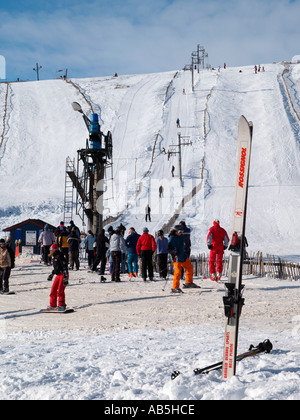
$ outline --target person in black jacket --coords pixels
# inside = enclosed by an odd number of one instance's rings
[[[105,271],[106,259],[106,253],[109,246],[109,241],[107,237],[105,235],[105,231],[103,228],[98,235],[96,239],[96,256],[92,269],[94,273],[97,269],[98,264],[101,263],[100,268],[100,275],[103,275]]]
[[[53,283],[50,295],[50,306],[46,309],[52,310],[63,311],[66,309],[65,296],[65,288],[68,283],[69,274],[68,273],[68,264],[63,253],[59,249],[58,244],[53,244],[50,249],[50,254],[48,255],[52,258],[53,266],[52,277],[56,276]]]
[[[77,236],[75,229],[72,229],[70,235],[69,235],[67,240],[68,240],[69,257],[70,269],[73,270],[74,268],[74,263],[76,267],[76,270],[79,270],[80,263],[79,260],[79,244],[80,240]]]

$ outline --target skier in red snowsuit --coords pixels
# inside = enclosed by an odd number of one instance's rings
[[[220,223],[218,219],[215,219],[212,226],[209,231],[207,238],[207,245],[210,250],[209,268],[211,276],[211,280],[216,280],[216,271],[215,262],[217,257],[217,280],[220,280],[222,274],[223,266],[223,257],[224,251],[228,246],[229,242],[229,238],[227,234],[226,230],[220,227]]]

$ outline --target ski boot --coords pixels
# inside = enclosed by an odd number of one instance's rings
[[[200,286],[199,286],[192,282],[193,283],[184,283],[183,286],[185,288],[200,288]]]
[[[179,288],[171,289],[172,294],[173,293],[175,293],[179,294],[184,292],[178,287]]]

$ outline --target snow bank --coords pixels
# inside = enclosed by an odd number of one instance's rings
[[[72,314],[40,314],[39,310],[47,305],[51,284],[46,279],[51,268],[36,264],[18,265],[11,278],[11,289],[18,293],[11,296],[1,296],[0,341],[1,399],[73,399],[126,400],[156,400],[299,399],[300,359],[300,317],[298,313],[298,282],[279,281],[254,278],[245,278],[246,289],[244,295],[246,302],[242,315],[239,348],[239,353],[247,351],[249,347],[269,338],[275,347],[272,352],[238,362],[237,376],[227,382],[223,381],[218,371],[202,376],[194,376],[193,369],[200,368],[222,360],[224,332],[224,317],[222,299],[224,286],[198,278],[194,279],[202,289],[187,290],[183,295],[175,296],[170,293],[171,279],[164,292],[165,281],[144,284],[140,278],[130,282],[124,274],[121,283],[100,283],[98,274],[89,274],[83,267],[77,272],[70,272],[70,286],[66,289],[67,303],[77,311]],[[178,369],[182,374],[172,382],[170,373]]]

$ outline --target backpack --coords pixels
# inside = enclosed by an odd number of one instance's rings
[[[231,243],[229,249],[231,250],[238,251],[240,248],[241,242],[238,236],[237,232],[234,232],[232,236]]]

